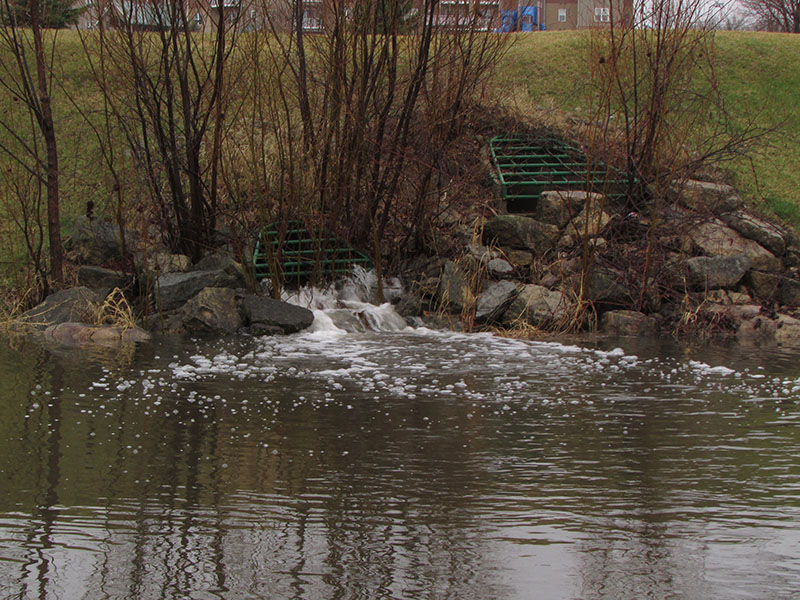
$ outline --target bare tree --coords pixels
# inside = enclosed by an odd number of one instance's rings
[[[436,185],[442,158],[463,124],[469,106],[484,95],[485,85],[509,38],[490,33],[492,16],[481,2],[440,4],[437,0],[426,0],[413,4],[405,0],[356,0],[350,3],[327,0],[316,4],[320,11],[312,15],[306,2],[290,0],[281,9],[278,2],[265,1],[263,28],[246,53],[259,63],[253,69],[255,102],[252,123],[262,125],[258,147],[269,149],[276,166],[263,182],[268,210],[280,220],[304,218],[312,229],[324,227],[372,253],[380,273],[385,257],[398,254],[402,242],[421,243],[429,215],[437,210],[441,191]],[[267,172],[259,166],[250,172]],[[261,162],[265,155],[251,157]]]
[[[206,10],[182,0],[147,0],[142,2],[100,4],[99,26],[93,39],[85,38],[85,47],[97,82],[105,96],[106,110],[112,113],[155,201],[156,220],[169,246],[198,259],[211,245],[218,212],[218,185],[226,100],[226,69],[239,23],[238,15],[225,0],[214,3]],[[113,28],[105,27],[106,19],[115,24]]]
[[[585,134],[589,157],[615,164],[627,175],[627,199],[630,212],[648,216],[647,245],[642,256],[634,257],[641,267],[638,306],[643,309],[653,279],[655,252],[662,236],[665,211],[678,185],[702,168],[718,164],[744,153],[763,132],[756,130],[751,122],[732,125],[716,75],[714,33],[705,0],[635,0],[632,20],[612,18],[609,28],[595,31],[591,38],[593,116]],[[593,249],[587,244],[584,248],[584,280],[591,267]],[[633,266],[627,272],[638,272]]]
[[[21,103],[30,115],[29,127],[18,127],[22,123],[0,118],[0,130],[5,134],[0,140],[0,151],[30,175],[37,184],[38,194],[42,184],[46,190],[49,251],[50,264],[49,277],[53,283],[60,283],[63,278],[63,251],[61,237],[60,214],[58,149],[51,103],[53,60],[56,51],[55,36],[47,36],[42,24],[41,5],[35,0],[30,0],[27,7],[31,28],[23,28],[17,24],[14,6],[10,0],[2,0],[0,7],[0,22],[6,25],[0,29],[0,49],[9,59],[0,61],[0,86],[12,101]],[[47,292],[48,284],[45,276],[43,292]],[[40,149],[44,145],[44,156]]]
[[[742,5],[751,12],[756,22],[756,27],[763,30],[790,33],[800,33],[800,0],[741,0]]]

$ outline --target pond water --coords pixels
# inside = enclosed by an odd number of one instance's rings
[[[375,332],[338,330],[324,314],[311,332],[279,338],[240,338],[214,342],[168,340],[115,351],[0,346],[0,598],[73,599],[425,598],[486,599],[796,598],[800,585],[800,363],[792,352],[681,347],[667,340],[568,345],[416,329]]]

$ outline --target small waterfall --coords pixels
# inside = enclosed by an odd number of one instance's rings
[[[357,265],[351,274],[324,288],[319,288],[306,286],[296,291],[283,291],[282,300],[289,303],[305,307],[313,311],[315,319],[310,331],[346,332],[381,331],[400,331],[410,327],[405,319],[395,311],[391,302],[376,304],[377,286],[377,276],[373,270],[367,271]],[[403,292],[402,284],[397,278],[384,280],[384,294],[387,299],[398,299]]]

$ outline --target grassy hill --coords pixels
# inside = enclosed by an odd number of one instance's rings
[[[800,69],[800,35],[751,32],[717,32],[716,37],[716,72],[734,125],[741,125],[748,121],[771,130],[753,152],[724,166],[731,178],[751,202],[800,226]],[[589,77],[587,54],[588,32],[539,32],[517,35],[499,70],[499,89],[505,101],[522,112],[542,118],[563,111],[580,116],[585,113],[588,100],[586,83]]]
[[[716,35],[716,71],[735,127],[749,121],[771,130],[755,151],[724,166],[731,179],[754,206],[776,214],[800,228],[800,35],[732,32],[721,32]],[[103,122],[103,98],[93,81],[77,32],[59,32],[54,97],[54,108],[60,153],[63,224],[68,227],[72,218],[86,210],[87,201],[92,201],[99,211],[110,211],[114,201],[114,183],[104,162],[97,136],[87,124],[86,117],[98,124]],[[497,99],[524,118],[528,117],[540,124],[564,122],[565,115],[587,116],[590,72],[587,49],[591,33],[584,32],[540,32],[514,35],[509,48],[497,70]],[[7,190],[20,170],[12,171],[8,157],[0,155],[0,212],[6,217],[0,220],[0,280],[18,264],[25,251],[10,218],[9,206],[15,202]],[[27,118],[20,104],[6,105],[4,119],[24,124]],[[129,190],[129,202],[135,204],[147,190]],[[116,150],[117,161],[128,156],[124,150]],[[137,169],[136,165],[129,165],[128,175]]]

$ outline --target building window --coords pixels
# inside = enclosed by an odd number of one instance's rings
[[[595,22],[610,22],[610,9],[607,7],[595,7],[595,13],[594,18]]]
[[[567,9],[565,8],[559,8],[558,11],[558,21],[561,22],[566,22],[567,18]]]

